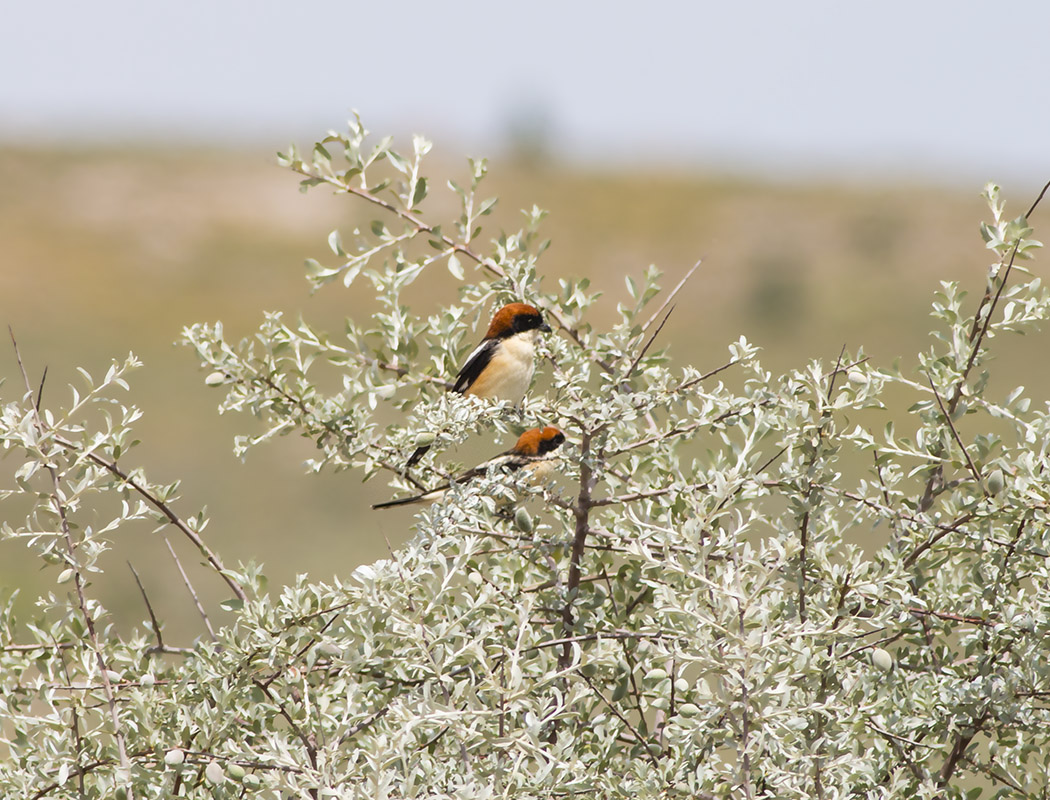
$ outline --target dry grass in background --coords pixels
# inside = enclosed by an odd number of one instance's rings
[[[280,309],[336,332],[344,316],[361,314],[354,292],[335,284],[310,297],[301,264],[305,256],[327,260],[326,236],[336,226],[349,226],[363,209],[320,188],[302,196],[293,175],[275,166],[271,156],[253,152],[67,152],[0,149],[0,319],[13,328],[32,376],[48,368],[45,404],[64,401],[78,364],[95,373],[132,350],[146,363],[133,378],[130,400],[146,412],[137,429],[144,444],[129,457],[158,481],[183,480],[179,511],[188,516],[205,504],[213,521],[204,534],[229,563],[251,559],[264,562],[272,583],[284,583],[303,571],[321,580],[378,557],[410,535],[411,516],[372,518],[366,504],[388,495],[382,480],[363,486],[353,473],[306,476],[300,466],[309,445],[290,438],[251,453],[243,466],[230,454],[233,434],[252,430],[251,419],[217,417],[218,393],[205,387],[189,350],[171,346],[183,324],[221,318],[231,339],[250,335],[264,310]],[[611,319],[617,301],[626,297],[623,278],[656,263],[669,287],[701,256],[706,261],[685,292],[660,339],[675,359],[702,367],[723,363],[727,343],[743,335],[765,348],[765,365],[779,371],[819,357],[833,363],[841,347],[864,347],[878,365],[903,355],[906,367],[927,343],[929,303],[940,280],[957,279],[974,295],[982,291],[988,259],[977,225],[986,215],[977,185],[966,191],[913,187],[794,186],[688,175],[583,172],[563,167],[493,163],[486,194],[502,198],[485,237],[520,225],[519,209],[536,204],[551,211],[542,232],[554,242],[539,264],[546,279],[587,276],[608,294],[594,324]],[[146,529],[132,533],[119,558],[132,558],[158,607],[191,612],[181,586],[160,583],[173,575],[163,547]],[[1016,383],[1048,384],[1028,366],[1039,362],[1040,342],[1014,340],[997,366],[1002,396]],[[17,542],[0,542],[0,586],[23,586],[25,603],[41,589],[34,562]],[[127,620],[145,615],[130,571],[113,566],[99,596]],[[0,356],[5,398],[19,392],[20,381],[10,346]],[[1028,206],[1030,191],[1004,188],[1015,215]],[[432,190],[435,220],[455,214],[451,191],[442,214],[442,191]],[[417,300],[440,285],[440,302],[454,301],[446,280],[419,286]],[[464,163],[449,161],[449,174],[466,176]],[[5,480],[14,466],[0,463]]]

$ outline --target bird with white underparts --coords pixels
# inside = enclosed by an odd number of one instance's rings
[[[468,396],[511,402],[517,406],[522,402],[533,378],[536,346],[541,333],[549,333],[551,329],[538,309],[528,304],[515,302],[504,306],[495,313],[483,339],[467,358],[450,391]],[[414,466],[431,447],[427,444],[417,447],[406,463],[406,469]]]
[[[374,509],[388,508],[406,505],[431,503],[439,500],[449,492],[454,484],[463,484],[497,470],[508,472],[527,471],[531,480],[540,481],[549,474],[558,449],[565,441],[564,433],[556,427],[547,426],[528,430],[522,434],[512,448],[480,464],[432,490],[413,496],[375,504]]]

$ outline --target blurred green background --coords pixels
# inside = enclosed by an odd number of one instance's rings
[[[276,166],[272,154],[257,149],[97,148],[80,150],[8,147],[0,151],[0,312],[16,337],[33,381],[48,367],[43,404],[66,405],[77,365],[97,374],[132,350],[146,365],[131,376],[130,400],[146,413],[136,427],[143,444],[124,458],[125,467],[144,466],[153,481],[183,481],[176,509],[186,517],[206,506],[212,521],[204,536],[228,563],[262,561],[272,584],[286,584],[301,572],[323,581],[383,555],[412,534],[410,513],[371,514],[367,504],[390,495],[382,478],[366,485],[352,472],[306,475],[301,463],[312,454],[309,443],[290,436],[251,451],[243,464],[232,455],[233,435],[259,431],[251,417],[216,414],[220,391],[206,387],[191,350],[172,345],[186,323],[222,320],[231,339],[250,335],[267,309],[302,315],[320,328],[338,332],[344,317],[370,313],[366,287],[335,284],[311,295],[301,265],[306,256],[327,260],[327,234],[371,218],[371,211],[321,188],[301,195],[295,175]],[[842,346],[864,348],[876,365],[915,364],[914,352],[929,345],[929,304],[940,280],[959,280],[978,299],[991,258],[977,232],[987,213],[978,185],[966,188],[771,182],[694,172],[589,170],[552,159],[542,163],[520,154],[494,160],[483,194],[502,198],[483,239],[520,226],[520,209],[536,204],[550,212],[542,232],[553,241],[539,264],[544,280],[587,276],[606,293],[592,320],[597,327],[612,321],[616,303],[626,298],[624,279],[654,264],[664,271],[668,289],[699,257],[704,259],[660,338],[678,363],[710,368],[725,362],[727,345],[742,335],[764,348],[763,363],[778,371],[800,366],[813,357],[833,364]],[[146,526],[120,531],[94,591],[124,625],[146,618],[127,560],[134,564],[172,635],[200,631],[194,612],[161,538]],[[1013,338],[1002,347],[993,397],[1022,382],[1045,394],[1044,337]],[[20,541],[0,542],[0,586],[21,588],[23,609],[38,592],[54,588],[57,567],[42,569]],[[22,394],[13,349],[0,346],[1,397],[8,402]],[[190,574],[209,607],[224,597],[222,583],[199,567]],[[433,170],[466,179],[466,164],[457,154],[439,146]],[[1031,190],[1005,188],[1012,214],[1022,213],[1031,201]],[[200,561],[174,531],[168,535],[189,568]],[[451,192],[435,191],[434,213],[454,214]],[[6,484],[18,460],[10,456],[0,463]]]

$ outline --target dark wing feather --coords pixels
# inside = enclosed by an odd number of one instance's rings
[[[389,508],[412,503],[437,497],[450,489],[452,484],[462,484],[486,475],[493,469],[501,469],[507,472],[515,472],[529,464],[545,460],[544,456],[525,456],[515,453],[511,449],[498,456],[454,477],[451,482],[444,483],[424,493],[404,498],[384,502],[372,505],[373,509]],[[430,448],[419,448],[424,452]]]
[[[465,393],[485,369],[491,361],[494,351],[499,344],[498,340],[492,339],[486,339],[473,351],[457,376],[456,382],[450,391],[461,393]]]
[[[536,459],[516,454],[511,449],[453,478],[453,483],[463,483],[488,474],[490,470],[497,469],[513,472],[521,468]]]

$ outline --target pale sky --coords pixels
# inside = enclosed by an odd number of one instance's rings
[[[57,0],[0,2],[0,139],[92,140],[158,138],[249,143],[281,149],[291,140],[303,143],[343,124],[351,108],[358,108],[371,131],[424,133],[455,154],[496,154],[515,120],[541,126],[562,155],[629,169],[638,161],[765,173],[931,178],[968,185],[991,179],[1034,185],[1050,178],[1050,4],[1043,0],[990,3],[909,0],[760,2],[463,2],[272,2],[268,0]]]

